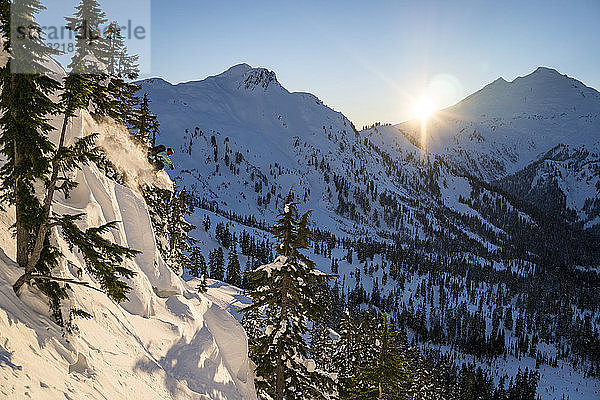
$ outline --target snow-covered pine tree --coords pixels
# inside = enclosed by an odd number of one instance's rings
[[[101,289],[116,301],[124,301],[129,288],[119,277],[132,277],[134,273],[121,265],[124,259],[134,257],[138,252],[107,241],[102,235],[116,226],[114,222],[83,231],[75,224],[83,215],[58,215],[51,210],[55,192],[62,191],[66,196],[77,184],[70,178],[80,166],[100,160],[100,154],[94,143],[97,135],[92,134],[66,145],[64,127],[55,146],[47,136],[54,129],[48,122],[48,116],[60,112],[64,114],[66,122],[78,109],[87,107],[91,101],[88,82],[76,73],[70,81],[66,80],[58,103],[54,103],[49,96],[61,88],[61,84],[51,78],[51,72],[42,64],[54,53],[44,42],[34,17],[44,8],[38,0],[17,0],[0,2],[2,34],[5,38],[4,50],[10,54],[8,62],[0,71],[0,109],[2,113],[0,120],[0,148],[7,161],[0,170],[2,200],[15,205],[16,217],[17,262],[24,271],[13,287],[18,295],[24,284],[36,284],[48,297],[51,310],[57,323],[64,326],[64,320],[60,307],[62,300],[68,298],[69,284],[80,283],[55,277],[51,274],[62,256],[57,248],[51,245],[50,237],[55,227],[61,227],[66,242],[83,253],[86,269],[99,281]],[[24,37],[13,35],[21,27],[27,27],[31,34]],[[42,182],[44,188],[41,194],[37,193],[34,186]],[[81,311],[72,309],[73,314],[89,316]]]
[[[208,276],[207,265],[205,259],[200,249],[196,246],[194,246],[191,251],[190,258],[190,272],[195,278],[200,278],[200,282],[198,286],[198,292],[203,293],[207,291],[207,274]]]
[[[313,320],[310,332],[310,349],[309,353],[312,360],[314,360],[316,367],[323,371],[330,372],[334,372],[332,360],[335,347],[331,337],[329,328],[331,320],[332,303],[331,290],[328,285],[322,285],[317,288],[316,292],[317,302],[323,307],[323,311],[317,320]]]
[[[169,238],[169,255],[166,261],[173,271],[180,273],[185,269],[190,269],[190,261],[189,256],[196,241],[188,234],[196,227],[185,220],[192,213],[189,196],[185,189],[178,191],[176,186],[174,185],[173,195],[171,197],[169,215],[167,225],[167,231]]]
[[[309,369],[306,362],[308,347],[303,336],[307,333],[307,321],[318,320],[323,311],[316,297],[316,289],[325,283],[328,277],[314,268],[314,263],[300,251],[308,248],[313,236],[308,227],[310,211],[299,217],[294,195],[291,190],[286,199],[284,210],[280,215],[273,229],[279,243],[276,249],[279,255],[273,263],[264,265],[249,273],[252,280],[252,289],[250,293],[254,303],[245,309],[245,312],[265,308],[266,328],[264,334],[256,340],[253,351],[257,365],[257,387],[261,396],[273,398],[277,400],[314,399],[328,399],[333,392],[332,380],[327,376],[318,370]]]
[[[359,368],[364,368],[372,364],[377,354],[377,339],[376,322],[369,312],[365,312],[359,315],[358,318],[353,318],[348,309],[344,309],[338,332],[340,338],[336,344],[336,348],[333,355],[333,365],[338,377],[338,393],[340,399],[347,399],[351,398],[351,393]]]
[[[413,360],[414,367],[412,369],[414,378],[410,385],[410,398],[416,400],[446,400],[447,398],[442,385],[438,380],[432,368],[427,363],[420,354],[413,354],[413,356],[408,358]]]
[[[168,227],[170,215],[170,206],[173,193],[171,190],[164,189],[153,186],[144,186],[142,190],[146,204],[147,204],[154,232],[157,247],[165,263],[168,259],[170,254],[169,247],[169,229]]]
[[[140,101],[136,94],[140,87],[129,81],[137,78],[139,74],[138,56],[129,54],[118,22],[114,21],[109,23],[109,25],[105,32],[108,54],[106,62],[107,71],[110,78],[107,85],[109,96],[106,97],[105,103],[111,111],[110,116],[115,119],[131,126],[135,120],[135,109],[139,105]],[[118,104],[117,108],[111,107],[110,104]]]
[[[163,259],[172,270],[179,274],[184,269],[193,269],[190,258],[196,242],[189,234],[196,227],[185,220],[192,212],[189,194],[185,190],[179,191],[174,184],[172,191],[152,186],[145,186],[142,190],[149,211],[158,249]]]
[[[369,311],[363,311],[358,316],[356,320],[355,333],[357,339],[356,348],[357,351],[360,356],[355,361],[356,368],[364,368],[372,364],[378,353],[378,345],[379,335],[377,318]]]
[[[371,364],[365,367],[359,368],[357,374],[352,381],[351,386],[349,399],[358,400],[378,400],[409,399],[407,386],[412,379],[408,361],[401,357],[402,348],[397,339],[397,333],[392,331],[385,315],[383,321],[379,330],[377,344],[377,355]]]
[[[258,308],[254,308],[244,313],[241,323],[246,333],[248,340],[248,346],[249,356],[256,364],[257,358],[256,351],[259,338],[263,336],[265,331],[265,322],[261,310]]]
[[[230,251],[228,263],[227,270],[226,282],[237,287],[241,287],[241,267],[239,261],[238,254],[234,251]]]
[[[349,391],[349,383],[355,374],[354,358],[357,357],[356,348],[356,336],[353,329],[353,320],[347,308],[343,314],[338,331],[339,339],[336,343],[336,348],[333,355],[333,365],[337,374],[338,392],[341,399],[347,398]]]
[[[209,253],[209,264],[210,278],[215,280],[224,281],[225,273],[224,258],[223,249],[220,247],[217,248]]]
[[[315,363],[317,368],[328,373],[334,372],[332,360],[335,348],[335,344],[331,337],[330,330],[326,323],[322,322],[317,322],[315,321],[310,331],[310,357]]]

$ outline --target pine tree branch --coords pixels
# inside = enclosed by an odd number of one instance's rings
[[[86,287],[92,289],[101,293],[105,293],[103,291],[97,288],[92,286],[89,282],[82,281],[78,281],[73,279],[56,277],[52,276],[44,275],[31,275],[31,280],[36,280],[36,279],[67,283]]]

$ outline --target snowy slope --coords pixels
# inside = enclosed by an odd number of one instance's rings
[[[600,228],[600,144],[589,146],[580,146],[575,148],[564,145],[559,145],[522,170],[497,182],[498,186],[533,204],[539,204],[540,208],[565,217],[569,221],[582,223],[585,229]]]
[[[323,208],[322,180],[308,166],[307,158],[317,152],[336,160],[336,143],[331,142],[332,135],[341,140],[355,140],[351,123],[341,114],[326,107],[315,96],[305,93],[290,93],[278,83],[272,71],[240,64],[221,74],[201,81],[172,85],[161,79],[142,80],[142,91],[150,93],[152,111],[160,116],[161,134],[159,141],[175,149],[174,161],[183,180],[181,184],[191,188],[202,197],[218,203],[220,207],[242,213],[272,218],[273,207],[292,185],[305,190],[318,214]],[[323,212],[320,216],[329,223],[334,223],[329,217],[330,212]],[[258,205],[268,196],[270,207]],[[218,172],[215,165],[220,163]]]
[[[125,304],[115,304],[102,293],[83,287],[73,287],[73,304],[95,316],[90,320],[77,320],[80,333],[64,335],[48,316],[48,308],[42,296],[32,290],[17,299],[11,287],[20,272],[13,261],[15,254],[14,244],[8,233],[12,218],[11,210],[2,213],[0,232],[0,326],[0,397],[15,399],[33,398],[38,399],[136,399],[140,398],[171,399],[255,399],[253,377],[247,356],[247,340],[241,325],[226,311],[185,282],[168,268],[157,251],[149,215],[143,198],[137,191],[138,184],[144,182],[166,187],[170,182],[165,173],[154,174],[145,159],[145,152],[132,144],[126,129],[107,123],[97,124],[86,112],[71,125],[68,140],[92,132],[101,132],[101,143],[109,152],[109,157],[127,178],[127,186],[120,185],[109,179],[94,166],[84,167],[77,175],[79,186],[68,199],[57,198],[54,205],[56,211],[63,213],[86,213],[86,224],[93,226],[112,220],[123,221],[113,235],[114,241],[144,252],[128,265],[137,275],[128,282],[132,289]],[[79,278],[96,286],[93,277],[81,274],[82,256],[71,251],[57,233],[58,245],[66,257],[55,274],[67,278]]]

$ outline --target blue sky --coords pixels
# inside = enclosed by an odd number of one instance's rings
[[[241,1],[153,0],[151,12],[151,65],[145,75],[162,77],[172,82],[195,80],[221,72],[230,66],[242,62],[274,70],[282,84],[290,91],[307,91],[315,94],[331,107],[344,113],[359,126],[376,121],[399,122],[414,116],[414,104],[423,94],[432,97],[438,107],[448,106],[501,76],[508,80],[527,74],[539,66],[548,66],[581,80],[588,85],[600,89],[600,1],[526,1],[397,1],[378,0],[364,1],[346,0],[312,1]],[[122,15],[133,11],[123,9],[122,1],[114,8],[115,0],[100,0],[110,14]]]

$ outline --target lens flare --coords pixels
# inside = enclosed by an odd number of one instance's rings
[[[434,102],[429,97],[423,96],[415,103],[414,108],[414,112],[416,116],[420,119],[421,125],[421,146],[423,150],[427,153],[427,122],[429,117],[433,114],[436,109]]]
[[[415,115],[422,120],[426,120],[435,110],[435,106],[432,100],[428,97],[423,97],[415,103],[414,109]]]

